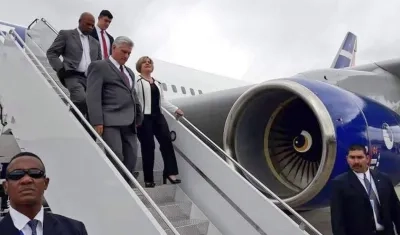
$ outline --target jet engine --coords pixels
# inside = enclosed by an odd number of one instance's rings
[[[187,115],[189,120],[213,140],[224,148],[226,152],[288,204],[297,209],[311,209],[325,206],[329,203],[330,180],[349,169],[346,161],[347,149],[351,144],[362,144],[367,148],[372,158],[371,168],[377,167],[381,171],[387,173],[396,185],[400,180],[400,116],[389,108],[369,98],[345,90],[341,88],[324,82],[299,78],[272,80],[244,89],[233,89],[225,94],[221,92],[210,95],[221,97],[197,98],[195,108],[190,108],[189,103],[177,102]],[[225,106],[230,104],[229,109]]]

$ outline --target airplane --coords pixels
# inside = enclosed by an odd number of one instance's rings
[[[400,59],[384,61],[363,65],[355,65],[355,56],[357,49],[357,37],[349,31],[340,47],[330,68],[305,71],[286,78],[277,78],[254,84],[196,70],[154,59],[156,66],[154,76],[163,82],[163,88],[168,99],[183,110],[187,119],[216,144],[223,149],[290,206],[298,210],[325,207],[329,202],[330,180],[348,170],[346,159],[347,148],[350,144],[359,143],[365,145],[372,157],[371,168],[377,168],[390,176],[394,184],[400,183],[400,140],[399,112],[400,96],[399,85],[400,71],[396,68],[400,67]],[[279,204],[276,200],[271,199],[274,203]],[[18,32],[25,33],[23,28]]]

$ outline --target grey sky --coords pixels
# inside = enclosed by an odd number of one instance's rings
[[[35,5],[31,5],[17,15],[15,9],[23,9],[33,2],[26,0],[12,1],[8,0],[7,7],[0,8],[0,19],[25,25],[29,24],[35,17],[44,17],[58,29],[76,27],[79,14],[84,11],[90,11],[96,16],[101,9],[109,9],[116,16],[109,30],[114,36],[123,35],[129,36],[135,41],[136,47],[131,63],[138,57],[144,54],[163,60],[235,78],[253,81],[258,81],[292,75],[305,70],[329,67],[347,31],[351,31],[358,36],[358,49],[356,64],[366,63],[397,57],[400,51],[400,35],[397,18],[400,0],[326,0],[322,1],[312,0],[254,0],[250,1],[240,0],[137,0],[133,1],[123,0],[115,0],[111,5],[109,0],[68,0],[35,0]]]

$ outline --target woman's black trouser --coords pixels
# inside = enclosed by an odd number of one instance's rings
[[[153,170],[154,166],[154,153],[155,147],[154,136],[155,136],[160,146],[160,150],[164,163],[164,169],[163,174],[165,177],[171,175],[178,175],[178,169],[174,150],[171,139],[170,132],[168,125],[164,116],[160,112],[160,114],[152,116],[153,115],[144,115],[144,119],[140,127],[138,127],[138,138],[141,144],[141,150],[143,166],[144,182],[154,182]]]

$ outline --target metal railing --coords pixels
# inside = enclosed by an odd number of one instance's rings
[[[46,19],[42,18],[40,20],[46,24],[55,34],[58,34],[58,32]]]
[[[70,108],[74,110],[81,120],[85,125],[98,140],[103,146],[105,150],[112,159],[116,164],[123,172],[141,193],[148,201],[165,223],[172,232],[176,235],[180,235],[179,233],[168,219],[139,183],[133,176],[132,174],[125,166],[122,162],[111,149],[102,138],[94,129],[75,105],[54,80],[50,74],[49,75],[46,69],[31,50],[14,30],[11,30],[10,33],[23,45],[23,49],[17,45],[26,56],[27,59],[31,61],[34,60],[38,64],[31,63],[37,69],[39,69],[35,66],[39,66],[43,71],[43,75],[45,74],[49,79],[47,80],[44,76],[41,76],[47,84],[48,80],[53,86],[53,89],[56,89],[58,91],[68,104]],[[26,50],[30,54],[32,58],[31,58],[22,50]],[[89,135],[86,137],[90,138]]]
[[[4,109],[0,98],[0,135],[4,134],[3,133],[3,131],[7,125],[7,121],[5,116],[4,114],[4,112],[5,114]],[[3,37],[6,41],[6,36],[0,29],[0,37]],[[0,44],[0,47],[5,46]]]
[[[36,22],[40,19],[37,18],[31,22],[28,26],[27,28],[28,30],[31,29],[32,26],[36,23],[38,23]]]

